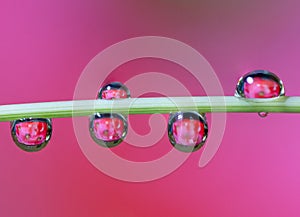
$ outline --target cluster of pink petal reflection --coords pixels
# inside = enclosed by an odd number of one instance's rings
[[[93,130],[94,128],[94,133],[97,138],[104,141],[112,141],[121,139],[124,132],[124,125],[123,121],[118,118],[101,118],[99,119],[95,119],[93,123],[94,125]]]
[[[177,144],[183,145],[186,146],[194,146],[197,144],[201,143],[205,135],[204,124],[198,120],[188,119],[184,119],[180,120],[177,120],[177,121],[173,123],[172,128],[174,138]]]
[[[109,100],[113,99],[128,98],[128,95],[126,91],[122,89],[108,89],[110,90],[105,90],[103,91],[101,96],[103,100],[104,99]]]
[[[267,79],[262,77],[248,77],[245,82],[244,85],[244,94],[246,98],[271,98],[280,96],[281,88],[280,84],[276,81],[271,79]]]
[[[26,121],[28,122],[23,122],[17,123],[15,127],[16,133],[16,137],[20,143],[30,146],[38,145],[44,143],[46,139],[47,135],[48,127],[46,122],[40,121]]]

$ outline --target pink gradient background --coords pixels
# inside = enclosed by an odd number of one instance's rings
[[[300,27],[299,3],[295,1],[243,1],[239,0],[225,1],[127,1],[98,1],[94,0],[80,1],[11,1],[5,0],[0,2],[0,71],[2,76],[0,104],[65,100],[71,100],[78,79],[84,68],[92,58],[105,48],[122,40],[138,36],[154,35],[174,38],[190,45],[200,52],[213,66],[223,86],[226,95],[233,95],[237,80],[244,73],[254,69],[269,69],[278,75],[284,82],[288,95],[299,95],[300,45],[299,41]],[[2,150],[0,154],[0,217],[35,216],[51,217],[56,216],[127,216],[228,216],[232,217],[265,216],[284,216],[295,217],[300,215],[300,161],[299,130],[300,116],[295,114],[272,114],[263,120],[255,114],[228,114],[225,134],[219,150],[211,162],[204,168],[198,168],[198,162],[202,151],[194,153],[181,167],[168,176],[155,181],[144,183],[130,183],[117,180],[105,175],[92,166],[82,153],[75,137],[71,118],[53,120],[54,129],[51,141],[45,149],[38,153],[27,153],[18,149],[11,139],[8,122],[0,123],[0,139]],[[129,62],[115,70],[107,80],[118,80],[123,82],[133,76],[143,72],[156,71],[169,74],[182,81],[194,96],[203,94],[203,90],[188,72],[176,65],[159,60],[147,60]],[[171,149],[165,136],[162,141],[150,148],[140,149],[130,146],[117,147],[114,151],[123,157],[138,161],[145,161],[159,157]],[[150,130],[147,124],[135,127],[138,132],[146,133]],[[147,116],[133,117],[134,121],[147,121]],[[99,78],[99,84],[106,78]]]

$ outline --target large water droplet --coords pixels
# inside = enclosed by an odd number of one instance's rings
[[[249,73],[241,77],[238,82],[236,89],[235,96],[247,98],[272,98],[282,96],[285,94],[284,87],[282,82],[274,73],[264,70],[256,70],[254,71]]]
[[[192,152],[200,149],[204,144],[206,140],[208,133],[208,127],[207,122],[205,117],[196,112],[177,112],[179,113],[174,113],[170,115],[168,123],[168,135],[170,143],[177,149],[184,152]]]
[[[264,70],[255,70],[245,75],[240,78],[236,87],[235,96],[240,97],[252,99],[272,98],[276,98],[285,95],[285,92],[284,87],[282,82],[274,73]],[[260,112],[258,113],[260,117],[266,117],[268,114],[268,112]]]
[[[17,146],[21,148],[23,150],[29,152],[34,152],[39,151],[45,147],[48,143],[50,140],[52,133],[52,123],[50,119],[36,118],[26,118],[17,120],[11,122],[11,134],[13,139]]]

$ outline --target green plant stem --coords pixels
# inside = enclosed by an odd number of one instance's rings
[[[180,111],[197,111],[202,113],[217,112],[240,112],[247,113],[251,112],[292,113],[300,113],[300,97],[296,96],[292,97],[282,97],[275,99],[262,99],[253,101],[232,96],[227,96],[223,97],[219,96],[214,96],[210,97],[169,97],[147,98],[135,98],[116,100],[87,100],[50,102],[21,104],[1,105],[0,108],[0,121],[9,121],[17,119],[29,117],[52,118],[72,117],[81,116],[88,116],[96,112],[107,113],[142,114],[166,113]]]

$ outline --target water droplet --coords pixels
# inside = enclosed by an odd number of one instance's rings
[[[38,118],[26,118],[17,120],[11,122],[11,134],[13,139],[17,146],[21,148],[23,150],[29,152],[34,152],[39,151],[45,147],[48,143],[50,140],[52,133],[52,122],[50,119]]]
[[[258,115],[263,118],[268,116],[268,112],[259,112]]]
[[[274,73],[264,70],[255,70],[245,75],[239,79],[236,89],[235,96],[239,97],[248,98],[272,98],[282,96],[285,94],[284,87],[282,82]]]
[[[108,84],[101,88],[98,94],[98,99],[104,99],[108,100],[115,99],[129,98],[130,96],[130,92],[128,88],[123,84],[119,82],[113,82],[109,84]]]
[[[236,87],[235,96],[244,98],[253,99],[270,99],[279,97],[285,95],[285,92],[284,87],[282,82],[274,73],[264,70],[255,70],[245,75],[240,78]],[[258,113],[260,117],[266,117],[268,114],[268,112],[260,112]]]
[[[121,114],[109,113],[102,114],[98,113],[97,113],[90,117],[90,134],[94,141],[98,144],[102,146],[111,148],[121,143],[124,139],[127,133],[127,120]]]
[[[168,123],[168,135],[170,143],[177,149],[184,152],[192,152],[200,149],[204,144],[206,140],[208,133],[208,127],[207,122],[205,116],[200,114],[196,112],[177,112],[179,113],[174,113],[170,115]]]

